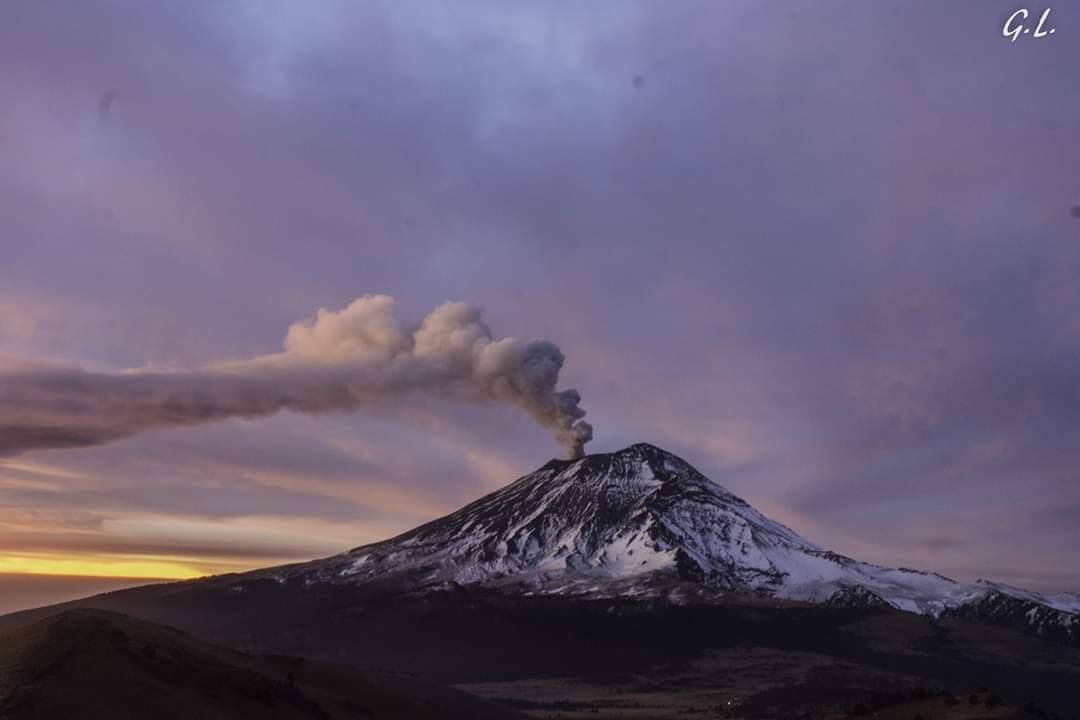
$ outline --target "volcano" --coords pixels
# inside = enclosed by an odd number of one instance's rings
[[[639,443],[617,452],[592,454],[575,460],[555,460],[451,514],[394,537],[320,560],[163,586],[170,595],[225,594],[231,606],[252,589],[271,587],[293,602],[309,605],[320,592],[347,598],[427,595],[463,590],[496,594],[506,598],[554,598],[577,601],[630,600],[671,605],[729,604],[735,601],[795,602],[838,607],[888,608],[935,618],[956,618],[1005,626],[1068,645],[1080,646],[1080,596],[1068,593],[1046,595],[987,580],[960,582],[936,573],[866,563],[822,547],[764,515],[677,456],[654,445]],[[97,606],[123,609],[124,599],[140,595],[136,590],[99,596],[110,600]],[[149,612],[151,618],[173,622],[173,615]]]
[[[936,617],[952,615],[1009,625],[1068,643],[1080,642],[1080,595],[1044,595],[985,580],[965,584],[935,573],[903,568],[895,569],[859,561],[821,547],[767,517],[674,454],[642,442],[615,453],[590,455],[577,460],[556,460],[453,513],[391,539],[361,547],[327,559],[240,576],[236,582],[269,577],[280,583],[327,584],[388,584],[414,593],[466,586],[525,596],[553,595],[589,598],[639,597],[679,603],[724,601],[733,595],[848,606],[879,606]]]
[[[1056,708],[1073,710],[1080,657],[1080,598],[1072,594],[1044,595],[985,580],[966,584],[933,573],[862,562],[822,547],[766,516],[671,453],[646,443],[615,452],[554,461],[449,515],[389,539],[323,559],[243,573],[130,589],[0,617],[0,634],[76,609],[104,610],[177,628],[199,640],[238,650],[245,656],[290,656],[452,685],[493,699],[508,691],[519,709],[546,711],[585,706],[564,688],[568,678],[597,684],[597,703],[639,703],[639,679],[670,700],[676,687],[706,694],[662,717],[682,717],[688,707],[717,702],[716,687],[728,687],[722,702],[738,697],[762,705],[747,717],[796,717],[805,709],[870,697],[887,686],[903,695],[937,687],[988,688],[1017,703],[1036,697]],[[790,687],[766,689],[760,678],[773,676],[777,664],[808,664]]]

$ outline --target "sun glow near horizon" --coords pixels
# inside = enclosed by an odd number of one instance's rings
[[[204,567],[186,558],[103,555],[74,556],[66,555],[62,557],[42,554],[5,554],[0,557],[0,573],[26,575],[65,576],[146,580],[186,580],[231,570],[246,568]]]

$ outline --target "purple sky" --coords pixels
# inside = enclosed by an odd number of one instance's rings
[[[762,510],[820,544],[861,559],[939,571],[960,578],[989,577],[1038,589],[1080,590],[1080,221],[1070,210],[1080,203],[1080,6],[1053,5],[1054,36],[1009,42],[1000,31],[1015,2],[444,2],[138,2],[15,0],[0,11],[0,354],[114,372],[135,367],[186,368],[277,352],[290,324],[368,293],[390,293],[408,320],[449,299],[479,304],[496,335],[556,340],[568,357],[562,384],[581,390],[600,452],[644,440],[669,448]],[[153,567],[212,572],[330,554],[414,526],[513,480],[561,452],[546,431],[512,408],[413,401],[388,414],[277,417],[155,432],[96,448],[31,452],[0,461],[0,572],[98,570],[117,575]]]

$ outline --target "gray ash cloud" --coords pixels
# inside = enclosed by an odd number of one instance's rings
[[[413,329],[398,321],[393,298],[382,295],[363,296],[340,311],[320,310],[313,318],[290,326],[282,352],[244,360],[219,363],[191,371],[133,371],[109,374],[64,367],[25,365],[0,371],[0,456],[33,450],[93,446],[132,436],[149,429],[194,425],[234,418],[259,418],[286,411],[314,414],[333,412],[379,411],[404,394],[425,393],[472,402],[504,402],[519,408],[544,427],[550,428],[571,457],[581,456],[592,433],[576,389],[558,390],[559,375],[566,358],[558,346],[550,341],[497,338],[483,322],[481,309],[464,303],[446,303],[435,308]]]

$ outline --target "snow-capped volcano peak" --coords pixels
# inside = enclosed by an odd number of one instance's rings
[[[434,582],[522,584],[538,591],[647,576],[696,581],[718,589],[776,586],[784,576],[770,556],[821,551],[789,529],[769,519],[676,456],[644,442],[614,453],[595,454],[576,460],[556,460],[452,514],[382,543],[361,547],[339,558],[345,576],[408,572]]]
[[[1048,609],[1039,622],[1062,624],[1080,633],[1077,598],[1046,597],[993,584],[962,584],[937,574],[871,565],[823,549],[770,519],[672,453],[643,442],[617,452],[592,454],[576,460],[551,460],[541,468],[451,514],[396,537],[323,560],[276,571],[277,578],[300,575],[308,582],[342,582],[391,581],[413,589],[458,585],[477,585],[526,594],[571,594],[593,596],[659,595],[676,599],[691,593],[701,600],[732,592],[832,604],[877,604],[936,616],[984,604],[1000,616],[1007,604],[987,599],[1001,596]]]

